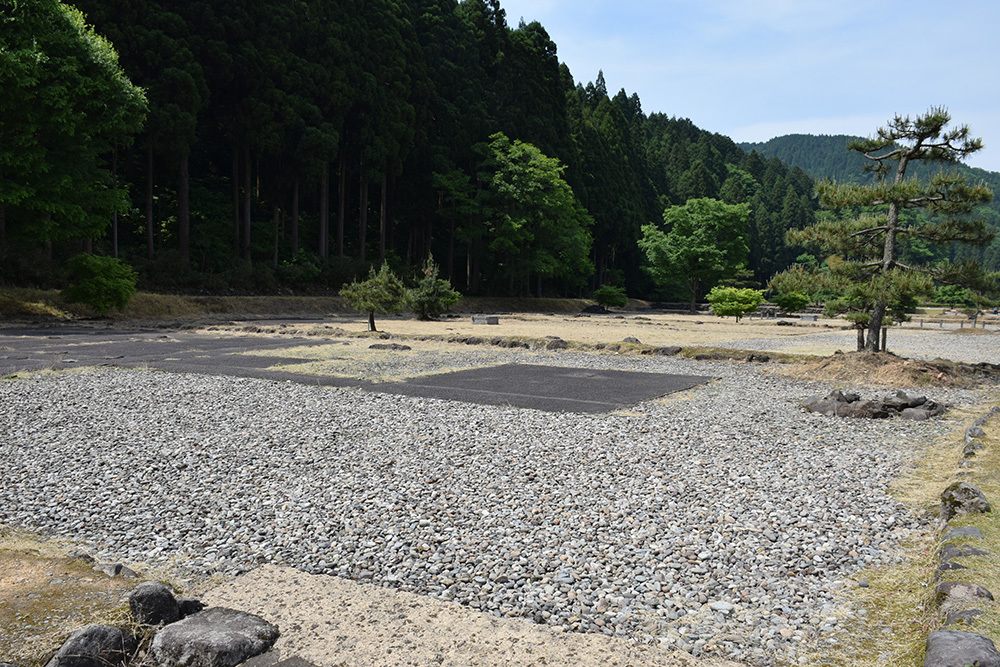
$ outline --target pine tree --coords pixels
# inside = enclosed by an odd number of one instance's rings
[[[946,129],[951,116],[944,108],[934,108],[915,118],[897,116],[871,138],[853,142],[847,147],[862,154],[868,162],[866,168],[877,176],[876,182],[866,185],[828,181],[817,186],[821,204],[828,208],[864,207],[861,216],[841,220],[829,218],[801,230],[789,231],[788,243],[817,245],[828,252],[840,254],[846,259],[825,271],[796,272],[777,275],[771,284],[783,292],[782,283],[802,283],[804,278],[812,278],[815,284],[850,286],[852,301],[865,311],[867,330],[866,350],[874,352],[879,349],[879,333],[891,305],[930,289],[932,276],[948,282],[983,283],[982,270],[975,264],[928,267],[904,265],[899,258],[902,241],[907,236],[935,243],[961,242],[979,246],[988,245],[993,237],[982,222],[967,217],[975,206],[990,201],[993,193],[984,185],[969,185],[963,176],[942,171],[925,183],[907,176],[908,167],[919,162],[955,163],[983,148],[981,140],[971,137],[968,126]],[[923,210],[929,216],[903,216],[904,211]]]

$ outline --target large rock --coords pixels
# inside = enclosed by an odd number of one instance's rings
[[[941,547],[939,554],[942,561],[950,561],[956,558],[980,556],[985,556],[990,555],[988,551],[969,546],[961,547],[951,544],[946,544]]]
[[[985,513],[991,511],[991,507],[984,494],[976,487],[966,482],[954,482],[941,495],[941,518],[945,521],[949,521],[954,517],[972,513]]]
[[[258,616],[221,607],[214,607],[167,626],[159,631],[154,638],[149,654],[153,664],[162,667],[233,667],[270,649],[278,638],[279,634],[278,628]]]
[[[938,584],[935,589],[936,600],[939,605],[952,604],[964,600],[968,601],[977,598],[994,600],[993,594],[986,588],[978,584],[963,582],[949,581]]]
[[[966,632],[947,630],[940,630],[932,633],[927,640],[924,667],[1000,667],[1000,654],[991,640],[979,634]]]
[[[921,421],[929,419],[932,415],[930,411],[920,408],[905,408],[900,413],[901,417],[908,420]]]
[[[135,637],[120,628],[102,625],[90,625],[79,630],[70,637],[47,664],[46,667],[114,667],[126,665],[137,649],[138,643]]]
[[[984,535],[978,528],[965,526],[951,528],[946,531],[942,538],[942,542],[947,542],[964,537],[974,539],[984,539]]]
[[[889,417],[889,413],[884,407],[881,401],[856,401],[841,405],[838,411],[838,415],[842,417],[874,419],[884,419]]]
[[[177,621],[182,617],[178,602],[169,587],[159,582],[148,581],[141,584],[134,589],[129,597],[129,606],[134,619],[138,624],[153,626],[161,624],[166,625]]]

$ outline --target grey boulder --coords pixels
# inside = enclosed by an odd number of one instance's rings
[[[79,630],[70,637],[46,665],[46,667],[114,667],[125,665],[135,652],[138,645],[136,638],[119,628],[103,625],[90,625]]]
[[[153,626],[163,624],[169,624],[177,621],[182,617],[179,605],[170,588],[162,583],[150,581],[142,583],[133,590],[129,597],[129,605],[133,618],[141,625]]]
[[[966,482],[955,482],[945,489],[941,496],[941,518],[945,521],[949,521],[955,517],[973,513],[986,513],[991,511],[991,507],[984,494],[976,487]]]
[[[971,665],[978,667],[1000,667],[1000,654],[991,640],[979,634],[966,632],[947,630],[941,630],[931,633],[927,640],[924,667],[967,667]]]
[[[939,605],[949,604],[959,600],[970,600],[976,598],[994,600],[994,597],[990,591],[981,585],[965,582],[948,581],[938,584],[935,590],[936,595],[936,599]]]
[[[270,649],[279,637],[278,628],[258,616],[222,607],[213,607],[162,628],[154,638],[149,654],[153,665],[161,667],[233,667]]]

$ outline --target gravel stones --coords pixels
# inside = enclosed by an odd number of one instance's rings
[[[187,566],[194,572],[236,574],[268,562],[430,595],[495,615],[523,617],[575,631],[604,633],[763,664],[776,654],[795,660],[801,644],[828,631],[821,622],[847,577],[861,567],[894,563],[899,543],[928,525],[887,494],[888,483],[909,460],[909,443],[946,432],[947,421],[832,420],[798,410],[798,399],[823,387],[768,375],[755,366],[706,364],[669,357],[599,357],[563,352],[557,365],[717,376],[711,384],[610,415],[550,413],[256,380],[107,369],[33,377],[0,384],[0,456],[5,461],[4,494],[17,501],[0,503],[0,521],[91,543],[100,558]],[[718,600],[734,605],[730,613],[710,608]],[[972,396],[952,391],[949,400]]]

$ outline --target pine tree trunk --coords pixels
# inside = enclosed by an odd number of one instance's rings
[[[182,264],[189,264],[190,260],[190,190],[189,167],[189,159],[186,155],[180,160],[178,179],[178,221],[179,225],[178,234],[180,256]]]
[[[244,203],[243,218],[242,241],[242,258],[248,261],[251,257],[251,211],[252,189],[251,160],[251,154],[249,146],[244,146],[243,169],[243,178],[244,190],[243,195]]]
[[[320,186],[320,199],[319,248],[319,255],[324,258],[329,257],[329,163],[324,163]]]
[[[297,176],[293,185],[292,202],[291,229],[291,235],[292,253],[293,257],[298,254],[299,246],[299,179]]]
[[[865,346],[865,350],[869,352],[878,352],[880,345],[880,332],[886,311],[887,307],[885,303],[876,303],[871,314],[868,327],[867,340]]]
[[[865,348],[865,329],[861,327],[858,327],[857,332],[857,351],[863,351]]]
[[[154,253],[154,237],[153,214],[153,150],[151,144],[147,149],[147,166],[146,199],[146,233],[147,261],[152,261]]]
[[[377,331],[375,323],[374,311],[369,311],[368,326],[368,331],[373,332]]]

